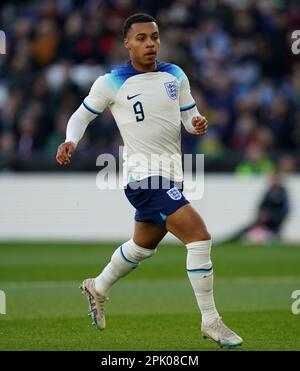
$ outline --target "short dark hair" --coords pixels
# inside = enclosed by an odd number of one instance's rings
[[[123,27],[123,37],[126,38],[128,34],[128,32],[131,26],[136,23],[142,23],[153,22],[157,24],[157,22],[155,18],[148,14],[144,13],[137,13],[128,17],[125,21]]]

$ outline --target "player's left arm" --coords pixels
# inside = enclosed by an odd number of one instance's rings
[[[196,135],[206,135],[208,128],[208,123],[206,118],[200,114],[198,110],[195,102],[191,94],[189,80],[182,70],[182,80],[180,86],[180,94],[179,99],[181,115],[181,120],[186,130],[190,133]]]
[[[181,111],[181,120],[184,126],[188,132],[192,134],[201,136],[206,134],[208,130],[208,123],[206,118],[199,113],[197,107],[195,106],[195,107],[190,109],[186,111]]]

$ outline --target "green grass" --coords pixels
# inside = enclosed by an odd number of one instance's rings
[[[185,272],[186,249],[180,245],[161,245],[156,256],[142,263],[140,267],[113,287],[107,307],[107,329],[101,333],[94,330],[87,315],[87,303],[77,287],[84,278],[97,275],[109,259],[117,244],[45,244],[1,243],[0,248],[0,289],[6,291],[7,315],[0,315],[0,350],[220,350],[218,346],[201,338],[199,329],[200,319],[194,296]],[[271,246],[217,246],[212,250],[215,274],[215,300],[224,321],[244,338],[243,350],[300,350],[300,315],[291,314],[291,292],[300,288],[300,248],[296,246],[275,245]]]

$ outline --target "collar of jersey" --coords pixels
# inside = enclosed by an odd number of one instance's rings
[[[132,74],[142,74],[147,73],[149,72],[144,72],[136,70],[133,66],[131,62],[131,60],[130,60],[126,63],[127,67]],[[157,67],[155,71],[150,71],[153,72],[158,72],[161,70],[159,69],[161,62],[157,60],[156,61],[156,65]]]

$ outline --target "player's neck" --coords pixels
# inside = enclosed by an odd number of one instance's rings
[[[131,64],[135,70],[137,70],[139,72],[153,72],[157,71],[157,66],[156,62],[150,65],[142,65],[132,60],[131,59]]]

